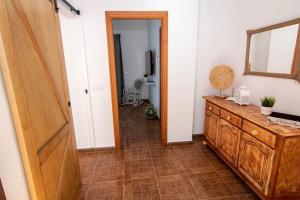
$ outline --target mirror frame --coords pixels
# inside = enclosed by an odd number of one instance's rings
[[[244,74],[245,75],[263,76],[268,77],[282,78],[289,79],[294,79],[300,82],[300,18],[296,18],[296,19],[276,24],[257,29],[253,30],[247,30],[247,37],[246,56]],[[258,33],[264,32],[288,26],[295,25],[295,24],[299,24],[298,32],[296,42],[295,48],[292,65],[291,68],[291,72],[290,74],[280,73],[260,72],[251,71],[251,69],[248,63],[249,63],[249,58],[251,42],[252,35]]]

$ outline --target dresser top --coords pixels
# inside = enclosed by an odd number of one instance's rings
[[[231,101],[227,101],[223,99],[217,97],[211,96],[205,96],[204,99],[216,105],[237,115],[268,130],[276,134],[281,135],[286,137],[289,136],[300,136],[300,129],[298,128],[294,128],[282,125],[280,125],[270,122],[267,120],[267,116],[260,114],[260,107],[254,105],[242,106],[239,105]]]

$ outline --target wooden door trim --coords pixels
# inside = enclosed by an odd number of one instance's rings
[[[168,11],[106,11],[106,26],[108,47],[109,65],[112,101],[113,121],[114,126],[115,146],[117,149],[121,149],[120,138],[119,115],[117,95],[116,74],[115,61],[114,48],[113,33],[112,24],[112,20],[116,19],[120,19],[124,20],[129,19],[143,20],[156,19],[160,19],[161,21],[161,73],[160,77],[161,83],[160,89],[161,93],[161,115],[160,113],[161,121],[161,134],[162,142],[165,146],[167,143],[167,99],[167,92],[168,85],[167,87],[168,79],[167,81],[168,65]]]

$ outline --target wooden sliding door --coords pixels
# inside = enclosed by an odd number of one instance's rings
[[[68,200],[73,199],[80,185],[80,176],[71,112],[68,105],[69,100],[60,30],[58,16],[54,8],[53,1],[49,0],[0,0],[0,63],[4,78],[11,109],[17,134],[17,136],[32,199],[45,199],[49,200],[60,199]]]

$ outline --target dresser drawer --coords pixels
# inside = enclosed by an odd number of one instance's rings
[[[218,115],[220,114],[220,109],[221,111],[220,107],[217,106],[209,102],[207,102],[206,105],[206,109]]]
[[[223,118],[225,120],[238,127],[241,128],[242,122],[242,118],[230,112],[223,109],[221,109],[221,115],[220,113],[221,118]]]
[[[271,147],[274,148],[276,147],[276,138],[277,136],[266,130],[246,120],[245,119],[243,123],[242,130],[243,130],[266,144]]]

